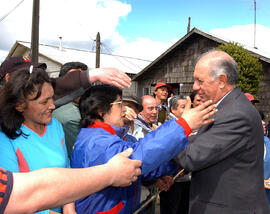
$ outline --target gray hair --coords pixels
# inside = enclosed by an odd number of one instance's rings
[[[197,62],[205,56],[210,55],[210,57],[215,56],[213,57],[218,56],[218,60],[212,64],[210,69],[210,74],[214,81],[219,75],[224,74],[227,76],[227,80],[230,85],[236,85],[238,81],[239,77],[238,70],[238,66],[236,62],[230,55],[223,51],[217,50],[211,50],[201,55],[197,61]]]
[[[180,95],[177,95],[173,96],[169,101],[170,111],[171,113],[171,109],[177,109],[178,105],[178,100],[186,99],[186,96]]]

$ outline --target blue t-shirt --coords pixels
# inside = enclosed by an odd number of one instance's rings
[[[68,168],[70,165],[67,153],[65,142],[64,133],[61,124],[54,118],[52,118],[52,121],[46,125],[44,132],[42,135],[36,133],[25,125],[21,125],[21,129],[24,134],[13,140],[9,138],[2,132],[0,132],[0,167],[12,172],[26,172],[35,170],[43,168],[54,167]],[[49,211],[42,211],[41,213],[49,213]],[[54,210],[60,212],[61,208]]]

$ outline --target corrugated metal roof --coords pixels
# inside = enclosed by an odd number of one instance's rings
[[[90,68],[94,68],[96,61],[96,53],[94,52],[83,50],[63,47],[61,51],[58,46],[39,44],[39,53],[61,64],[72,61],[79,61],[84,63]],[[108,54],[101,53],[100,60],[100,67],[114,67],[119,69],[127,73],[132,74],[136,74],[139,72],[149,64],[152,62],[150,61],[131,57]],[[21,41],[17,41],[17,43],[22,45],[30,49],[31,45],[30,42]]]

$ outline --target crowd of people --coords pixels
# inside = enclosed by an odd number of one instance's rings
[[[160,191],[160,214],[180,214],[255,213],[264,214],[269,213],[270,199],[270,143],[263,113],[256,110],[256,99],[249,93],[242,93],[237,86],[238,76],[237,63],[224,51],[211,50],[200,56],[195,65],[193,91],[188,97],[175,93],[169,84],[162,82],[156,83],[153,95],[135,96],[122,96],[122,88],[130,86],[130,78],[123,72],[113,68],[90,69],[82,62],[68,62],[61,67],[59,78],[53,79],[48,76],[45,63],[34,64],[24,57],[12,57],[3,62],[0,68],[1,81],[0,98],[0,213],[76,213],[80,214],[105,213],[123,214],[134,213],[155,194]],[[140,213],[156,214],[156,201],[152,200]],[[97,81],[102,84],[93,85]]]

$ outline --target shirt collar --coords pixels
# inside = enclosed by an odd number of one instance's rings
[[[231,93],[234,88],[232,89],[223,96],[216,104],[217,106],[221,103],[223,99]]]
[[[173,118],[178,119],[174,114],[170,112],[170,114],[169,115]]]

